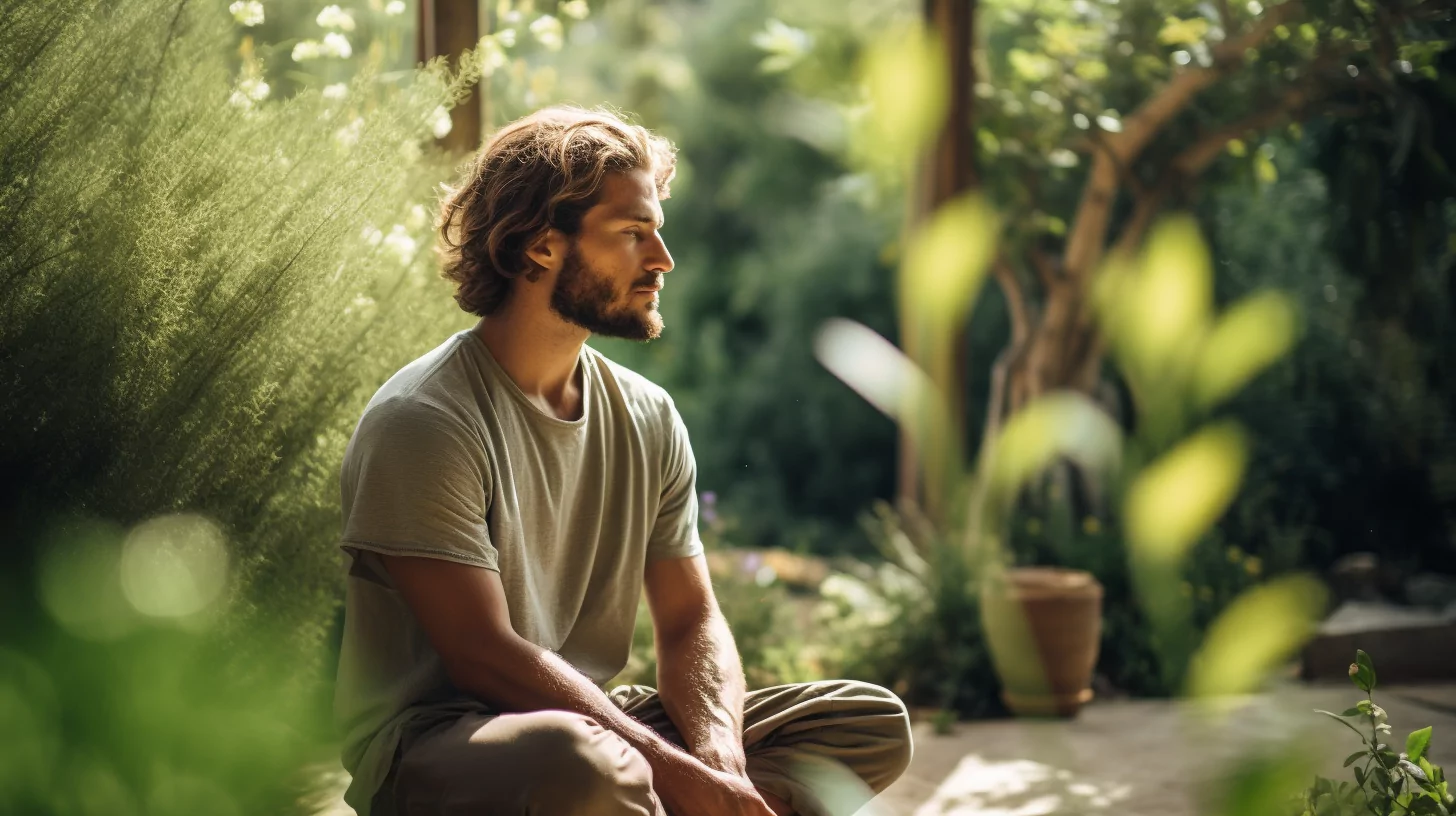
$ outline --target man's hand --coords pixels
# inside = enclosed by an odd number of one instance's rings
[[[672,763],[671,771],[664,773],[660,769],[655,778],[654,788],[670,813],[676,816],[775,816],[775,812],[764,800],[753,784],[744,776],[713,769],[688,757],[684,763]]]

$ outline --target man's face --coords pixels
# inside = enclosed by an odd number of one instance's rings
[[[569,240],[569,245],[551,295],[551,308],[565,320],[598,335],[638,340],[657,339],[664,325],[656,307],[664,275],[673,268],[673,261],[659,233],[662,217],[651,170],[641,169],[626,173],[612,173],[605,178],[599,202],[584,214],[578,235]]]

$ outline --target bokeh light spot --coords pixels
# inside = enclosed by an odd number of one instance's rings
[[[176,514],[154,518],[136,526],[126,538],[120,564],[121,585],[127,599],[136,610],[151,617],[176,618],[192,615],[203,610],[221,594],[226,582],[228,563],[224,533],[215,522],[196,514]]]

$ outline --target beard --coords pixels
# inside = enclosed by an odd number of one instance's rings
[[[643,341],[659,338],[663,325],[662,319],[651,300],[646,306],[637,306],[632,289],[656,285],[659,279],[658,275],[649,275],[633,283],[625,295],[617,290],[611,278],[595,270],[580,257],[576,241],[571,241],[551,295],[550,308],[566,321],[601,336]]]

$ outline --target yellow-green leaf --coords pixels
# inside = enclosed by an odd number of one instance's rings
[[[1296,328],[1296,319],[1293,307],[1284,295],[1274,292],[1263,292],[1249,297],[1230,308],[1210,332],[1200,353],[1194,380],[1194,389],[1199,402],[1207,408],[1225,399],[1247,384],[1250,380],[1284,355],[1293,344]]]
[[[930,221],[910,238],[901,275],[905,303],[910,308],[909,319],[917,324],[922,321],[937,330],[949,330],[967,315],[984,280],[988,265],[995,250],[996,219],[989,206],[979,196],[965,195],[945,204],[932,214]]]
[[[1127,359],[1142,375],[1159,376],[1170,369],[1180,370],[1188,363],[1207,327],[1212,297],[1211,262],[1195,222],[1185,216],[1164,221],[1152,233],[1138,268],[1124,272],[1125,278],[1104,301],[1107,328]]]
[[[1262,183],[1267,184],[1271,184],[1277,181],[1279,176],[1277,168],[1272,160],[1262,151],[1255,155],[1254,162],[1254,166],[1256,178]]]
[[[1134,558],[1165,563],[1177,563],[1226,509],[1237,492],[1247,461],[1247,442],[1241,429],[1230,421],[1206,427],[1145,468],[1129,490],[1125,506],[1125,516]]]
[[[1249,590],[1240,595],[1213,623],[1191,666],[1189,688],[1191,696],[1205,697],[1248,693],[1258,688],[1268,675],[1296,652],[1314,632],[1325,603],[1325,589],[1317,579],[1307,575],[1291,575]]]
[[[1102,409],[1084,395],[1068,392],[1060,392],[1043,397],[1012,416],[995,442],[991,483],[998,496],[1011,497],[1031,477],[1062,457],[1071,459],[1090,471],[1107,471],[1115,466],[1120,456],[1122,437],[1116,422]]]
[[[947,109],[946,58],[941,42],[921,27],[910,27],[893,32],[876,42],[869,50],[861,68],[872,111],[863,120],[869,142],[867,155],[892,162],[908,161],[931,137],[943,121]]]
[[[1208,32],[1209,24],[1207,20],[1202,18],[1184,19],[1170,16],[1166,20],[1158,35],[1159,41],[1166,45],[1191,45],[1202,41]]]

